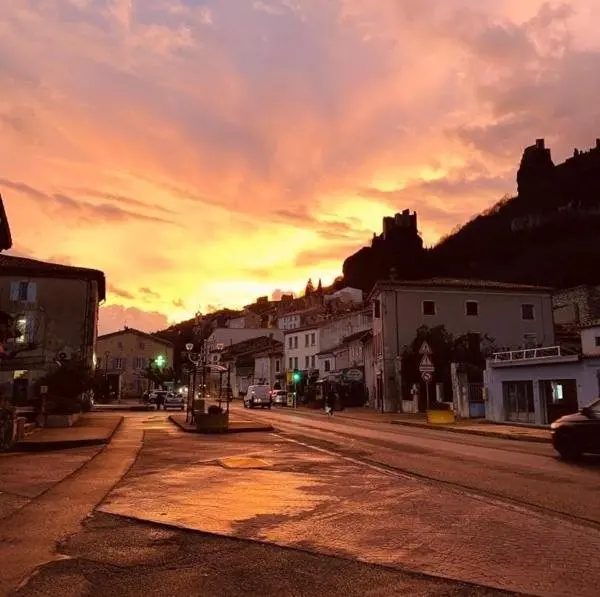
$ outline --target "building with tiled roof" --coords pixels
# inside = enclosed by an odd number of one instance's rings
[[[99,303],[105,299],[106,284],[104,275],[101,271],[46,262],[32,259],[0,254],[0,311],[10,316],[13,329],[4,345],[0,357],[0,392],[13,396],[16,402],[24,402],[32,396],[35,381],[56,366],[56,362],[65,359],[80,358],[91,367],[95,364],[95,349]]]

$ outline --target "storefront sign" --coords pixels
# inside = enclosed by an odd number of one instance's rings
[[[353,381],[358,382],[362,381],[364,376],[362,370],[357,368],[351,368],[353,369],[348,369],[344,374],[344,378],[348,381]]]

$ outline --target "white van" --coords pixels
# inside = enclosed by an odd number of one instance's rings
[[[262,408],[268,407],[267,408],[271,409],[272,403],[272,398],[270,392],[270,386],[266,384],[259,385],[249,385],[246,394],[244,397],[244,408],[253,408],[258,405]]]

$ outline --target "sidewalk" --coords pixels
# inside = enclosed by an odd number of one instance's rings
[[[352,407],[341,411],[336,411],[334,416],[338,418],[344,418],[353,420],[394,424],[434,430],[483,436],[522,441],[541,443],[551,443],[551,436],[549,429],[506,424],[493,423],[482,419],[472,419],[460,420],[448,425],[432,425],[427,422],[425,414],[380,413],[366,407]],[[304,407],[300,407],[295,410],[302,413],[309,414],[323,411],[318,411]],[[295,409],[289,409],[292,413]]]
[[[156,410],[156,406],[142,403],[139,400],[134,402],[127,402],[103,404],[98,403],[94,404],[93,410],[94,412],[127,411],[152,411]]]
[[[239,419],[235,414],[230,414],[230,419],[228,428],[224,433],[264,432],[270,432],[274,430],[272,425],[249,420],[245,420]],[[195,425],[186,422],[186,414],[178,414],[174,415],[170,415],[168,419],[185,432],[192,433],[202,433],[197,430]]]
[[[34,431],[28,436],[16,444],[15,451],[46,451],[105,444],[109,442],[125,417],[112,414],[87,413],[82,415],[72,427],[64,428],[42,428]]]

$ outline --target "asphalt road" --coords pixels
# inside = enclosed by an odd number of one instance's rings
[[[395,470],[521,505],[537,507],[541,510],[595,525],[600,525],[600,458],[591,456],[578,463],[568,463],[558,459],[551,445],[408,427],[382,422],[360,421],[339,416],[329,417],[321,412],[296,411],[283,407],[271,410],[246,410],[236,403],[232,409],[241,416],[270,422],[286,437],[369,462],[380,464]]]
[[[576,466],[558,461],[549,446],[419,429],[287,411],[246,411],[236,406],[238,416],[273,422],[278,432],[205,437],[181,432],[166,419],[165,413],[130,413],[106,453],[93,449],[55,452],[36,462],[36,455],[0,456],[0,491],[10,496],[4,501],[0,492],[0,560],[11,565],[0,576],[0,594],[26,570],[41,566],[13,595],[31,597],[46,595],[259,595],[263,596],[362,595],[500,596],[502,587],[530,595],[561,597],[573,595],[595,597],[600,579],[600,532],[596,527],[600,467],[594,458]]]

